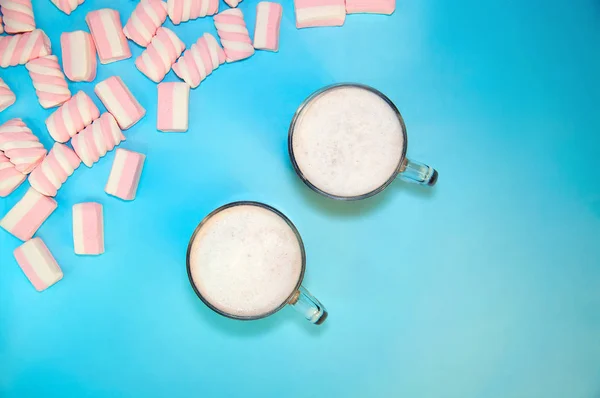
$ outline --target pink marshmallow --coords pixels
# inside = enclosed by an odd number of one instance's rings
[[[86,166],[90,167],[108,152],[125,139],[114,118],[110,113],[104,113],[89,126],[72,138],[71,143],[76,153]]]
[[[182,22],[186,22],[192,20],[203,17],[216,14],[218,12],[219,0],[167,0],[167,8],[169,17],[174,25],[178,25]]]
[[[123,30],[126,37],[143,47],[147,47],[157,30],[164,22],[167,16],[167,4],[160,0],[141,0],[132,13]]]
[[[69,15],[80,5],[86,0],[51,0],[52,3],[60,10],[66,14]]]
[[[45,122],[49,133],[55,141],[63,143],[67,141],[81,131],[99,117],[100,113],[97,107],[85,92],[80,91],[62,105],[47,118]]]
[[[101,64],[106,64],[129,58],[131,57],[131,53],[121,25],[119,12],[112,9],[100,9],[88,13],[86,17],[86,21],[93,38]]]
[[[19,172],[15,167],[5,155],[3,151],[0,150],[0,197],[6,197],[12,193],[25,179],[26,175]]]
[[[301,28],[325,26],[341,26],[345,23],[346,11],[345,0],[294,0],[296,15],[296,27]]]
[[[233,8],[237,7],[242,0],[224,0],[226,4]]]
[[[396,0],[346,0],[346,10],[347,14],[360,13],[369,13],[384,14],[391,15],[395,10],[396,4]]]
[[[100,99],[107,109],[114,117],[122,130],[126,130],[135,124],[145,115],[146,111],[139,103],[127,87],[123,82],[119,76],[113,76],[97,84],[94,90],[96,94]]]
[[[99,203],[90,202],[86,203],[79,203],[74,205],[72,210],[73,216],[73,230],[74,250],[75,254],[82,255],[98,255],[104,253],[104,235],[103,206]]]
[[[145,159],[145,155],[135,152],[119,148],[116,151],[113,164],[105,190],[106,193],[124,200],[134,200],[135,198]]]
[[[5,36],[0,36],[0,67],[6,68],[6,67],[25,64],[31,60],[51,54],[51,46],[50,41],[46,35],[42,30],[37,29],[30,32],[20,34]]]
[[[254,54],[254,48],[248,32],[242,11],[236,8],[234,9],[228,9],[220,13],[214,17],[214,22],[226,55],[226,62],[232,62],[239,61],[248,58]]]
[[[0,0],[0,10],[4,19],[4,28],[6,32],[10,34],[28,32],[33,31],[36,27],[31,0]]]
[[[183,42],[169,29],[161,27],[157,31],[156,35],[143,53],[136,59],[135,64],[138,69],[151,80],[157,83],[161,81],[170,70],[173,64],[181,54],[185,48]]]
[[[16,97],[14,93],[4,81],[0,77],[0,112],[6,109],[15,103]]]
[[[268,50],[278,52],[279,46],[280,26],[282,17],[283,9],[281,5],[277,3],[263,1],[258,3],[256,21],[254,35],[254,49]]]
[[[24,174],[29,174],[44,158],[47,152],[38,139],[21,119],[15,118],[6,122],[0,126],[0,148],[8,159],[15,165],[16,170]]]
[[[196,41],[179,59],[173,66],[173,70],[177,76],[186,82],[190,87],[195,88],[209,75],[222,64],[226,61],[225,53],[214,37],[210,33],[206,33]]]
[[[35,88],[39,103],[45,109],[61,105],[72,97],[64,75],[58,63],[58,59],[54,54],[49,56],[41,57],[28,62],[26,66]]]
[[[189,106],[189,96],[190,86],[186,83],[181,82],[177,83],[163,83],[158,84],[158,96],[157,129],[164,132],[184,132],[188,130]]]
[[[1,227],[22,241],[26,241],[30,239],[44,222],[57,207],[57,202],[52,198],[42,195],[31,187],[26,193],[22,199],[13,206],[0,222]]]
[[[84,81],[89,82],[93,81],[96,76],[97,65],[96,54],[96,48],[91,35],[84,31],[76,31],[72,32],[63,32],[60,39],[61,43],[62,57],[64,71],[69,80],[76,82]]]
[[[14,250],[14,256],[21,269],[37,291],[42,291],[53,285],[64,277],[61,269],[45,244],[41,239],[36,237],[36,238],[29,240]]]
[[[74,170],[78,168],[81,162],[79,158],[72,149],[65,145],[60,143],[55,143],[53,147],[41,163],[30,174],[28,180],[32,188],[44,195],[52,197],[56,196],[57,192],[65,181],[73,174]]]

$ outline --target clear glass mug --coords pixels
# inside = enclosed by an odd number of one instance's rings
[[[406,128],[404,121],[401,114],[395,105],[389,98],[379,91],[369,86],[353,83],[344,83],[327,86],[310,95],[300,106],[297,110],[290,124],[288,135],[288,149],[291,162],[296,173],[307,186],[314,191],[322,195],[332,199],[349,201],[365,199],[381,192],[398,178],[408,182],[429,186],[434,186],[438,179],[438,172],[428,165],[409,159],[406,156],[408,142]],[[366,193],[354,196],[342,196],[334,194],[318,187],[310,181],[303,172],[297,161],[294,151],[294,134],[298,123],[307,108],[314,100],[331,91],[344,88],[357,88],[366,90],[376,95],[386,103],[395,114],[401,127],[401,133],[403,136],[403,146],[400,158],[396,168],[386,181],[375,189]]]
[[[311,294],[302,284],[306,267],[306,258],[304,245],[301,237],[295,225],[282,213],[276,209],[268,205],[262,203],[249,201],[232,202],[220,207],[213,211],[202,220],[193,233],[189,242],[186,258],[186,265],[189,281],[195,293],[206,306],[218,314],[232,319],[241,320],[255,320],[265,318],[279,311],[287,305],[289,305],[302,315],[310,322],[317,325],[322,325],[328,316],[328,312],[318,299]],[[294,288],[287,298],[281,302],[279,306],[267,312],[251,316],[242,316],[235,314],[229,313],[218,308],[207,299],[197,287],[192,274],[190,260],[193,244],[200,231],[208,222],[213,217],[225,210],[233,208],[238,206],[254,206],[269,211],[277,216],[287,224],[295,236],[301,252],[301,272]]]

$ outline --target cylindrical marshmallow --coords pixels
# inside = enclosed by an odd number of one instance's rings
[[[113,76],[95,85],[95,92],[107,109],[114,117],[122,130],[126,130],[135,124],[145,115],[146,111],[139,103],[119,76]]]
[[[219,0],[167,0],[168,14],[173,24],[177,25],[183,22],[185,22],[210,15],[214,15],[218,12]]]
[[[22,241],[26,241],[30,239],[44,222],[57,207],[57,202],[52,198],[42,195],[34,189],[30,188],[21,200],[15,204],[12,208],[0,221],[0,226],[8,232]]]
[[[175,83],[163,83],[158,84],[157,129],[164,132],[184,132],[188,130],[189,106],[189,94],[190,86],[186,83],[181,82]]]
[[[5,82],[0,77],[0,112],[1,112],[11,106],[16,100],[16,96]]]
[[[80,5],[86,0],[51,0],[54,5],[60,10],[66,14],[69,15]]]
[[[24,174],[29,174],[43,159],[47,152],[38,139],[21,119],[16,118],[8,121],[0,126],[0,150],[2,150],[7,158],[15,165],[16,170]]]
[[[73,174],[74,170],[78,168],[81,162],[79,158],[72,149],[65,145],[60,143],[55,143],[53,147],[38,167],[33,170],[29,176],[28,180],[32,188],[44,195],[54,197],[67,178]]]
[[[141,0],[135,8],[123,29],[125,36],[142,47],[147,47],[157,30],[164,22],[167,16],[167,4],[160,0]]]
[[[216,27],[227,58],[227,62],[233,62],[245,59],[254,54],[254,48],[247,29],[242,11],[236,8],[234,9],[228,9],[220,13],[214,17],[214,22]]]
[[[346,10],[347,14],[360,13],[369,13],[384,14],[391,15],[395,10],[396,4],[396,0],[346,0]]]
[[[345,0],[294,0],[296,16],[296,27],[301,28],[325,26],[341,26],[345,23],[346,11]]]
[[[134,200],[135,198],[145,159],[145,155],[135,152],[119,148],[116,151],[113,164],[105,190],[106,193],[124,200]]]
[[[136,59],[135,64],[138,69],[145,75],[153,81],[157,83],[161,81],[169,71],[174,63],[181,54],[185,48],[184,43],[169,29],[161,27],[157,31],[156,35],[143,53]]]
[[[280,26],[281,22],[283,9],[281,5],[277,3],[263,1],[258,3],[256,21],[254,35],[254,48],[263,50],[278,51],[279,47]]]
[[[106,64],[130,58],[131,54],[125,35],[123,33],[123,29],[118,11],[111,9],[100,9],[88,13],[86,17],[86,21],[93,38],[101,64]]]
[[[195,88],[209,75],[222,64],[225,62],[226,57],[224,51],[213,36],[206,32],[197,42],[193,44],[173,66],[173,70],[177,76],[184,80],[190,87]]]
[[[67,141],[81,131],[93,121],[99,117],[100,113],[97,107],[85,92],[80,91],[67,101],[46,119],[46,125],[49,133],[55,141],[63,143]]]
[[[25,179],[27,175],[21,174],[4,154],[4,152],[0,150],[0,197],[6,197],[12,193]]]
[[[84,164],[88,167],[90,167],[108,152],[125,139],[114,118],[110,113],[103,113],[101,117],[74,137],[72,138],[71,143],[76,153]]]
[[[0,0],[0,10],[2,13],[4,20],[4,28],[6,32],[12,34],[17,33],[30,32],[36,28],[31,0]]]
[[[42,30],[37,29],[30,32],[20,34],[5,36],[0,36],[0,67],[4,68],[21,64],[25,64],[31,60],[51,54],[51,46],[50,41],[46,35]]]
[[[79,203],[74,205],[72,210],[73,216],[73,230],[74,250],[75,254],[82,255],[98,255],[104,253],[104,234],[103,211],[103,207],[100,203],[88,202],[86,203]]]
[[[233,8],[237,7],[242,0],[224,0],[226,4]]]
[[[86,82],[90,82],[94,80],[96,76],[97,65],[96,54],[96,48],[92,37],[88,32],[81,31],[67,32],[62,33],[60,38],[61,44],[63,66],[65,74],[69,80],[76,82],[82,81]]]
[[[38,58],[27,63],[26,67],[33,82],[40,105],[45,109],[61,105],[72,97],[63,73],[58,62],[58,58],[54,55],[47,56]]]
[[[63,272],[53,256],[41,238],[36,237],[26,242],[13,251],[14,256],[17,262],[24,273],[36,290],[41,292],[59,281],[63,278]]]

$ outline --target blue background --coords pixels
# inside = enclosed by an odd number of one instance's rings
[[[93,97],[93,84],[118,73],[147,110],[147,117],[127,132],[123,147],[148,154],[136,201],[127,204],[103,193],[114,154],[110,153],[91,169],[81,166],[58,193],[59,208],[38,231],[64,270],[64,279],[44,293],[35,292],[10,254],[21,242],[0,230],[0,397],[12,397],[489,397],[600,398],[600,85],[600,3],[594,0],[400,1],[393,17],[350,15],[344,27],[295,30],[292,0],[285,0],[280,53],[260,52],[245,62],[222,66],[191,94],[190,131],[182,135],[156,132],[156,85],[135,70],[134,59],[142,50],[131,43],[133,59],[99,66],[95,83],[70,84],[73,93],[81,88]],[[246,323],[221,318],[205,307],[190,288],[184,267],[187,242],[197,223],[210,211],[227,202],[244,199],[263,201],[280,209],[295,222],[305,241],[308,261],[305,285],[329,308],[330,318],[322,328],[308,324],[288,308],[265,320]],[[325,85],[345,81],[365,83],[384,91],[399,107],[409,128],[409,157],[429,163],[440,171],[439,183],[433,190],[397,182],[376,198],[354,203],[341,203],[322,198],[305,187],[294,174],[286,150],[287,126],[297,106],[313,91]],[[72,253],[71,205],[83,201],[99,201],[104,205],[106,253],[99,257],[78,257]],[[86,28],[85,13],[101,7],[118,8],[125,23],[136,2],[120,0],[88,0],[68,18],[46,0],[34,0],[37,25],[48,33],[58,57],[60,32]],[[52,143],[43,122],[52,111],[41,109],[24,66],[0,70],[1,75],[18,96],[16,104],[0,115],[0,122],[21,116],[49,149]],[[174,30],[188,47],[204,32],[215,33],[211,17],[179,25]],[[27,189],[27,183],[0,203],[0,215],[5,214]],[[240,6],[253,31],[256,0],[245,0]],[[165,81],[177,81],[172,71]]]

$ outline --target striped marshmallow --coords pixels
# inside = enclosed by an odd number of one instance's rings
[[[206,33],[194,43],[173,66],[173,70],[177,76],[186,82],[190,87],[195,88],[209,75],[222,64],[226,61],[225,53],[214,37],[210,33]]]
[[[74,137],[72,138],[71,143],[76,153],[84,164],[89,168],[108,152],[125,139],[114,118],[110,113],[103,113],[101,117]]]
[[[248,58],[254,54],[254,48],[247,29],[242,11],[236,8],[225,10],[214,17],[214,22],[226,55],[226,62],[232,62],[239,61]]]
[[[62,33],[60,38],[62,54],[63,66],[65,74],[69,80],[76,82],[84,81],[85,82],[90,82],[94,80],[96,76],[97,65],[96,52],[96,48],[91,35],[87,32],[81,31],[67,32]]]
[[[263,1],[258,3],[256,21],[254,35],[254,48],[256,49],[267,50],[277,52],[279,48],[279,44],[280,28],[283,10],[282,6],[277,3]]]
[[[130,58],[131,54],[125,35],[123,33],[123,28],[120,19],[120,15],[118,11],[111,9],[100,9],[88,13],[86,17],[86,21],[94,41],[101,64],[106,64]]]
[[[10,34],[28,32],[33,31],[36,27],[31,0],[0,0],[0,10],[2,13],[4,20],[4,28],[6,32]]]
[[[47,152],[38,139],[21,119],[17,118],[8,121],[0,126],[0,148],[8,159],[15,165],[16,170],[24,174],[29,174],[44,158]]]
[[[104,253],[104,234],[103,207],[100,203],[88,202],[75,204],[72,209],[73,221],[73,230],[74,250],[75,254],[82,255],[98,255]]]
[[[122,130],[128,129],[144,117],[146,112],[129,90],[120,77],[116,76],[112,76],[96,85],[94,91],[106,108],[114,117]]]
[[[189,106],[189,96],[190,86],[186,83],[181,82],[175,83],[167,83],[163,82],[158,85],[158,96],[157,129],[164,132],[184,132],[188,130]]]
[[[63,73],[58,62],[58,58],[54,55],[38,58],[27,63],[26,66],[35,88],[39,103],[45,109],[58,106],[65,102],[72,97]]]
[[[143,74],[156,83],[160,82],[170,70],[173,64],[181,54],[185,48],[183,42],[169,29],[161,27],[157,31],[156,35],[149,45],[135,61],[135,65]]]
[[[43,223],[52,213],[57,207],[57,202],[52,198],[42,195],[34,189],[30,188],[21,200],[14,205],[9,211],[0,221],[0,226],[17,238],[23,241],[29,240],[36,232]]]
[[[51,0],[52,3],[60,10],[66,14],[69,15],[80,5],[86,0]]]
[[[157,29],[165,22],[167,15],[167,4],[160,0],[141,0],[132,13],[123,30],[126,37],[142,47],[147,47],[156,33]]]
[[[63,278],[63,273],[61,269],[45,244],[41,238],[36,238],[29,240],[14,250],[14,256],[17,262],[24,273],[36,290],[41,292],[54,284]]]
[[[99,110],[87,94],[82,91],[80,91],[62,105],[53,113],[47,118],[45,123],[49,133],[54,140],[61,143],[67,142],[72,137],[92,123],[92,121],[98,118],[100,114]]]
[[[0,150],[0,197],[6,197],[12,193],[25,179],[26,175],[20,173],[5,155],[3,151]]]
[[[294,0],[296,15],[296,27],[301,28],[325,26],[341,26],[345,23],[346,11],[345,0]]]
[[[6,109],[16,102],[16,97],[14,93],[4,81],[0,77],[0,112]]]
[[[135,199],[145,159],[145,155],[135,152],[119,148],[116,151],[113,164],[105,190],[107,194],[117,197],[121,199],[130,201]]]
[[[224,0],[226,4],[233,8],[237,7],[242,0]]]
[[[51,46],[50,41],[46,35],[42,30],[37,29],[30,32],[20,34],[5,36],[0,36],[0,67],[6,68],[6,67],[25,64],[31,60],[51,54]]]
[[[186,22],[192,20],[203,17],[216,14],[218,12],[219,0],[167,0],[167,8],[169,17],[174,25],[178,25],[182,22]]]
[[[384,14],[391,15],[395,10],[396,4],[396,0],[346,0],[346,10],[347,14],[360,13],[369,13]]]
[[[56,196],[57,192],[69,176],[73,174],[74,170],[78,168],[81,162],[79,158],[72,149],[65,145],[60,143],[55,143],[53,147],[43,161],[30,174],[28,180],[32,188],[44,195],[52,197]]]

